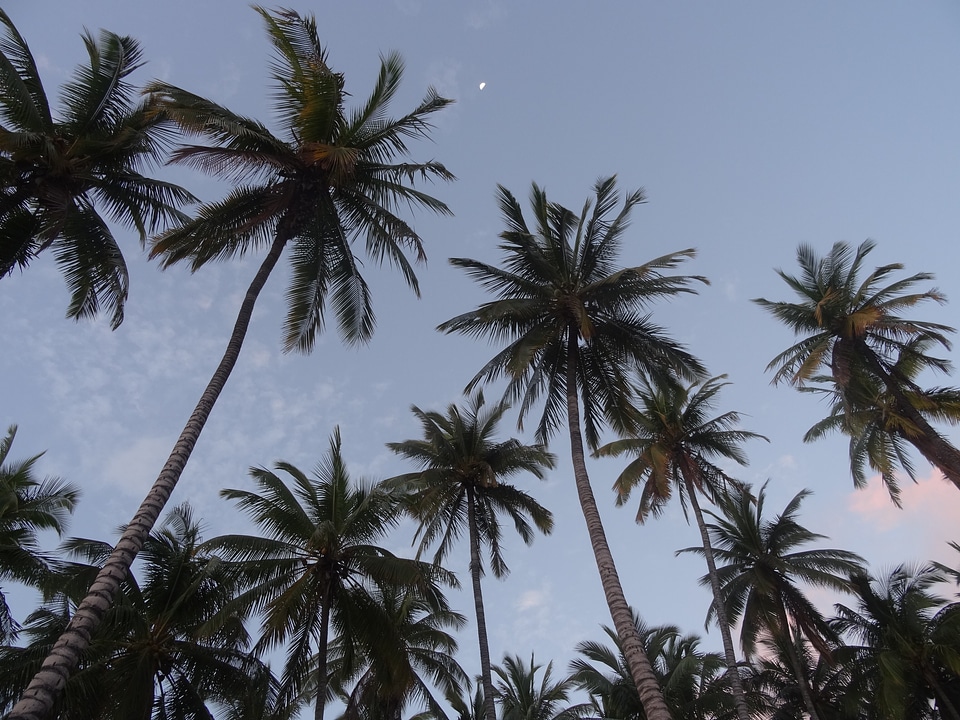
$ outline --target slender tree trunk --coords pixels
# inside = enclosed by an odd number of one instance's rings
[[[317,693],[314,716],[315,720],[323,720],[328,683],[327,660],[328,637],[329,631],[329,619],[331,600],[330,590],[331,586],[329,579],[321,607],[320,635],[318,645],[317,676]]]
[[[651,663],[638,636],[630,608],[627,603],[606,536],[586,468],[577,391],[577,352],[578,332],[574,326],[569,329],[566,385],[566,399],[573,466],[577,491],[611,617],[622,646],[623,652],[648,720],[672,720]]]
[[[936,672],[926,672],[927,680],[934,692],[934,702],[938,710],[945,720],[960,720],[960,711],[951,701],[949,695],[938,678]]]
[[[722,643],[736,709],[739,720],[750,720],[751,714],[746,703],[746,698],[730,630],[730,626],[724,605],[716,565],[709,534],[697,496],[697,489],[691,478],[696,471],[689,458],[683,457],[680,466],[690,503],[693,509],[702,541],[713,597],[713,606],[721,636]]]
[[[480,560],[479,535],[476,520],[475,497],[474,487],[467,485],[468,520],[470,549],[470,571],[473,587],[479,644],[482,683],[484,694],[484,708],[486,720],[497,720],[494,699],[494,690],[492,682],[491,665],[480,577]]]
[[[287,238],[279,232],[247,291],[224,354],[152,488],[129,524],[63,633],[59,638],[21,698],[8,716],[8,720],[42,720],[49,715],[68,679],[77,666],[104,614],[112,604],[120,585],[149,534],[178,481],[209,415],[237,361],[257,298],[282,253]]]
[[[960,451],[942,436],[926,419],[907,397],[898,381],[886,369],[880,361],[876,354],[864,340],[856,339],[857,347],[866,360],[870,368],[884,384],[894,398],[898,411],[918,429],[919,435],[906,434],[901,430],[898,434],[913,445],[928,461],[942,472],[946,478],[952,482],[960,489]]]
[[[810,716],[810,720],[819,720],[804,664],[797,653],[785,607],[782,602],[778,602],[778,618],[783,636],[781,642],[785,641],[788,658],[793,667],[802,699]]]

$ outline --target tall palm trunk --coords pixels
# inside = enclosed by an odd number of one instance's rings
[[[900,384],[885,368],[875,353],[863,339],[856,339],[857,348],[867,362],[870,368],[884,384],[896,402],[897,410],[917,428],[919,434],[907,433],[901,430],[898,434],[917,449],[922,455],[960,489],[960,451],[944,438],[923,416],[904,393]]]
[[[21,698],[8,716],[8,720],[44,720],[50,713],[69,677],[76,668],[103,616],[110,607],[136,556],[142,547],[178,481],[209,415],[237,361],[258,295],[279,259],[289,235],[278,231],[271,248],[247,290],[224,354],[152,488],[129,524],[63,633],[59,638]]]
[[[796,645],[791,633],[789,620],[784,605],[781,601],[778,605],[778,620],[781,626],[781,642],[785,644],[787,655],[796,676],[801,697],[810,716],[810,720],[820,720],[815,707],[809,682],[804,666],[796,650]]]
[[[470,549],[470,571],[473,588],[479,645],[482,683],[484,694],[484,709],[486,720],[496,720],[496,714],[488,640],[480,578],[480,559],[479,536],[476,520],[475,499],[474,489],[471,485],[467,485],[467,500]]]
[[[567,356],[566,399],[573,468],[579,501],[585,520],[606,600],[632,678],[636,686],[648,720],[672,720],[651,663],[645,652],[633,621],[607,540],[586,468],[577,391],[578,331],[574,325],[569,328]]]
[[[314,714],[315,720],[323,720],[328,684],[327,655],[329,634],[329,620],[331,601],[331,586],[329,581],[322,600],[320,626],[320,635],[318,643],[317,678],[317,694]]]
[[[739,720],[750,720],[751,716],[747,704],[730,630],[730,626],[722,599],[722,594],[715,561],[709,534],[697,496],[697,488],[693,481],[693,476],[697,471],[692,465],[691,458],[683,457],[680,462],[680,467],[689,500],[695,516],[700,533],[713,596],[713,606],[721,636],[728,676],[730,680],[735,706]]]

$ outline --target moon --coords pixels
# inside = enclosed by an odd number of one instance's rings
[[[482,91],[485,87],[486,83],[485,82],[481,82],[479,85],[479,89]]]

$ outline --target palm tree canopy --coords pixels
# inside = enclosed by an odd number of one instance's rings
[[[615,176],[596,181],[594,202],[587,201],[579,215],[548,199],[544,190],[533,184],[530,199],[536,225],[531,230],[516,199],[505,187],[498,186],[498,202],[507,230],[500,234],[503,268],[461,257],[449,260],[499,298],[441,324],[438,329],[509,343],[477,373],[467,388],[505,376],[509,379],[505,397],[511,401],[519,400],[520,423],[541,397],[545,405],[537,429],[537,439],[543,443],[560,427],[565,411],[569,343],[576,343],[578,388],[581,393],[587,443],[596,448],[602,423],[622,427],[629,413],[627,398],[631,371],[655,377],[675,374],[692,379],[704,373],[702,364],[654,323],[645,309],[656,299],[694,291],[692,283],[706,278],[665,273],[696,254],[692,249],[681,250],[633,267],[619,268],[616,263],[632,209],[645,200],[641,189],[625,195],[619,212]]]
[[[25,268],[41,252],[50,247],[72,294],[66,315],[77,319],[93,316],[103,309],[110,313],[113,329],[121,323],[128,292],[128,274],[123,254],[101,212],[110,220],[135,229],[144,243],[148,235],[170,223],[186,219],[178,207],[195,199],[181,187],[142,175],[144,169],[158,162],[169,147],[171,128],[167,119],[146,101],[138,101],[128,78],[142,63],[142,52],[135,39],[102,30],[98,39],[86,31],[83,36],[89,64],[79,66],[61,91],[61,116],[54,116],[31,51],[5,11],[0,12],[0,279],[16,267]]]
[[[12,425],[0,442],[0,583],[11,580],[36,586],[44,584],[50,572],[52,560],[40,550],[39,532],[50,529],[60,536],[65,531],[67,519],[76,506],[80,493],[78,488],[58,478],[37,479],[34,466],[43,453],[23,460],[11,461],[9,455],[18,428]],[[2,591],[0,589],[0,643],[16,637],[18,626],[11,614]]]
[[[618,456],[628,454],[636,456],[621,473],[614,483],[618,505],[625,505],[637,484],[643,486],[636,521],[643,523],[650,514],[661,515],[672,496],[675,486],[686,511],[684,468],[691,472],[693,487],[711,499],[733,479],[711,459],[734,461],[741,465],[747,465],[747,457],[741,446],[744,441],[765,436],[738,428],[740,414],[732,411],[711,418],[715,396],[726,384],[723,375],[701,382],[697,381],[685,387],[673,382],[655,384],[644,381],[636,391],[637,411],[629,436],[605,445],[596,451],[597,456]]]
[[[798,582],[843,591],[849,588],[848,576],[862,568],[864,560],[854,553],[837,549],[799,549],[826,537],[809,530],[798,522],[797,516],[802,502],[811,492],[807,490],[796,493],[780,514],[771,519],[764,518],[766,487],[765,483],[754,497],[748,486],[731,486],[728,492],[718,497],[720,513],[707,512],[716,522],[708,525],[728,622],[733,623],[742,618],[741,645],[747,657],[755,654],[757,641],[762,632],[787,632],[780,621],[780,607],[784,609],[789,619],[798,624],[808,639],[823,648],[822,636],[830,634],[820,614],[800,589]],[[703,554],[703,547],[693,547],[678,551]],[[708,624],[714,615],[712,606],[707,618]],[[700,584],[708,586],[709,578],[703,577]]]
[[[396,493],[381,484],[353,483],[342,457],[339,428],[331,438],[328,452],[311,477],[288,462],[277,462],[276,468],[291,477],[289,484],[275,473],[260,467],[250,469],[258,491],[226,489],[220,495],[236,502],[264,532],[264,536],[230,535],[212,539],[205,546],[221,553],[249,589],[236,600],[238,605],[263,615],[262,635],[257,649],[271,649],[286,644],[287,654],[283,681],[289,698],[296,697],[308,681],[316,638],[320,637],[326,614],[339,634],[343,635],[354,611],[361,612],[375,586],[397,585],[418,590],[432,602],[443,604],[437,581],[453,583],[453,575],[427,564],[399,558],[375,543],[397,524],[401,511]]]
[[[343,655],[347,642],[343,637],[331,647],[332,674],[338,686],[343,686],[351,678],[357,679],[354,688],[346,698],[345,720],[399,720],[403,711],[411,706],[423,708],[438,720],[446,720],[447,716],[433,689],[439,689],[446,697],[459,695],[469,679],[455,658],[458,647],[456,640],[448,631],[463,629],[467,618],[443,605],[437,605],[408,591],[394,587],[385,587],[376,593],[375,611],[376,621],[358,626],[356,636],[350,640],[363,648],[364,663],[350,672],[350,662]]]
[[[249,638],[241,618],[235,614],[219,617],[239,590],[223,562],[201,550],[200,526],[188,504],[170,510],[161,526],[151,534],[140,555],[141,563],[136,574],[127,575],[120,600],[108,611],[79,672],[69,681],[63,701],[64,710],[86,706],[87,717],[202,719],[210,718],[209,703],[231,704],[242,693],[253,676],[264,671],[264,666],[247,652]],[[48,602],[32,616],[28,627],[33,643],[11,658],[24,666],[17,681],[25,684],[36,670],[78,602],[86,592],[91,578],[112,550],[110,543],[71,537],[62,548],[73,560],[59,563]]]
[[[536,663],[532,653],[528,664],[517,655],[504,657],[502,665],[494,667],[494,672],[499,678],[497,685],[498,698],[501,709],[500,720],[571,720],[580,716],[580,707],[568,705],[569,696],[574,687],[573,678],[565,677],[555,681],[552,674],[553,665],[550,661],[546,666]],[[538,684],[536,676],[540,670],[544,671]]]
[[[933,592],[933,588],[946,578],[933,564],[921,567],[901,565],[877,579],[862,571],[852,576],[851,585],[857,601],[856,608],[837,603],[835,627],[858,644],[838,650],[838,660],[851,663],[854,683],[859,685],[858,691],[882,718],[909,717],[923,718],[932,717],[930,701],[934,701],[940,713],[937,717],[960,717],[960,693],[956,693],[960,676],[960,610],[956,603],[947,603]]]
[[[720,679],[724,670],[724,659],[720,654],[701,651],[699,638],[693,635],[683,635],[677,626],[649,626],[634,612],[633,621],[660,682],[672,717],[678,720],[698,720],[704,717],[726,717],[733,709],[729,693],[724,690]],[[595,711],[601,717],[622,720],[644,720],[646,716],[625,660],[619,639],[613,629],[604,626],[604,631],[613,646],[590,640],[578,643],[576,650],[581,656],[570,663],[571,677],[576,686],[589,693]]]
[[[810,378],[817,386],[804,387],[805,391],[825,396],[831,403],[831,413],[808,430],[804,437],[804,442],[812,442],[834,431],[839,431],[849,436],[849,452],[851,471],[855,486],[861,488],[866,486],[868,478],[867,468],[879,474],[895,504],[900,505],[900,489],[897,471],[903,469],[911,479],[916,480],[914,466],[907,447],[907,439],[918,435],[921,431],[913,420],[902,412],[896,399],[883,382],[861,369],[853,368],[846,388],[841,389],[831,383],[831,377],[821,375]],[[917,383],[918,376],[924,368],[923,361],[932,342],[929,338],[921,337],[906,342],[908,350],[900,353],[890,368],[893,376],[902,379],[904,386],[902,391],[912,406],[927,420],[955,425],[960,423],[960,388],[952,387],[921,388]]]
[[[183,130],[206,140],[208,145],[183,145],[173,152],[172,159],[225,180],[236,186],[223,200],[202,205],[196,217],[154,239],[150,255],[162,257],[163,266],[187,260],[194,271],[211,260],[225,260],[269,245],[274,237],[291,244],[292,279],[287,293],[288,311],[284,327],[284,349],[309,352],[323,326],[328,296],[343,336],[349,342],[368,341],[375,323],[369,295],[351,244],[363,237],[367,255],[379,262],[388,261],[400,270],[408,284],[418,293],[417,279],[407,252],[417,261],[425,259],[421,238],[411,226],[394,213],[401,204],[449,214],[447,205],[412,186],[415,178],[453,180],[453,175],[438,161],[418,163],[396,160],[408,154],[407,141],[429,137],[429,116],[452,103],[430,88],[419,106],[397,119],[387,116],[388,105],[398,90],[404,63],[396,53],[381,58],[380,74],[367,100],[348,113],[344,77],[331,68],[317,34],[316,20],[287,10],[271,12],[257,6],[275,51],[273,64],[274,108],[282,131],[276,136],[265,125],[170,84],[155,82],[148,87],[154,99]]]
[[[514,438],[497,442],[494,437],[499,423],[509,406],[503,401],[485,409],[483,393],[477,392],[464,408],[451,403],[445,414],[411,407],[421,424],[424,437],[386,445],[394,452],[418,464],[420,471],[399,475],[391,481],[402,487],[406,495],[404,506],[420,523],[415,539],[420,538],[419,554],[435,543],[439,543],[433,561],[440,565],[467,526],[469,497],[473,496],[479,541],[489,547],[494,575],[501,578],[508,570],[501,548],[502,536],[499,515],[506,514],[525,543],[530,544],[534,538],[533,526],[548,535],[553,527],[552,514],[529,495],[502,480],[527,471],[540,479],[545,478],[545,470],[555,467],[556,457],[542,445],[524,445]]]
[[[773,359],[766,368],[775,371],[774,384],[786,381],[802,386],[823,367],[832,367],[834,381],[844,387],[854,359],[854,341],[862,341],[888,366],[902,353],[917,354],[913,360],[929,368],[947,372],[950,368],[948,361],[917,353],[910,341],[920,338],[949,349],[948,335],[954,332],[953,328],[940,324],[902,318],[898,313],[927,301],[945,303],[945,297],[935,288],[920,292],[911,292],[914,285],[934,279],[931,273],[921,272],[895,281],[890,277],[904,266],[896,262],[878,267],[861,281],[864,260],[876,244],[868,239],[854,250],[848,243],[836,242],[829,253],[821,259],[809,245],[801,245],[796,253],[801,272],[797,277],[777,269],[778,274],[799,297],[799,303],[775,302],[761,298],[753,300],[796,333],[806,337]]]

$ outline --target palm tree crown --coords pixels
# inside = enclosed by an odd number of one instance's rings
[[[43,250],[51,249],[72,294],[67,315],[77,319],[95,315],[103,308],[109,312],[114,329],[122,322],[128,291],[128,274],[123,255],[101,211],[111,220],[136,229],[142,242],[165,223],[184,220],[177,206],[195,199],[181,187],[141,175],[142,169],[158,161],[166,149],[170,131],[169,122],[147,102],[135,102],[135,89],[127,79],[142,64],[140,47],[134,39],[102,30],[99,40],[87,32],[83,37],[89,59],[62,88],[62,113],[55,118],[31,51],[6,13],[0,9],[0,226],[0,279],[17,267],[24,268]]]
[[[931,346],[951,347],[947,335],[955,331],[946,325],[904,318],[898,313],[927,301],[946,302],[944,297],[936,288],[914,293],[913,287],[934,277],[927,272],[892,281],[890,276],[904,267],[898,263],[880,266],[860,281],[864,259],[876,245],[868,240],[854,250],[845,243],[836,243],[822,259],[809,246],[801,245],[796,256],[802,272],[798,278],[778,269],[777,273],[801,299],[797,303],[775,302],[760,298],[754,301],[804,338],[771,360],[767,370],[775,370],[773,383],[788,381],[801,388],[811,381],[827,379],[817,373],[826,366],[845,417],[841,429],[855,436],[869,431],[854,413],[875,402],[878,383],[898,415],[897,423],[883,423],[886,434],[895,433],[915,447],[960,488],[960,453],[931,426],[925,414],[952,422],[960,420],[955,410],[944,413],[933,409],[913,380],[921,369],[949,372],[950,362],[927,353]]]
[[[788,502],[783,511],[772,519],[765,519],[766,489],[765,483],[754,497],[748,486],[733,486],[719,500],[720,513],[709,513],[715,522],[709,526],[715,556],[721,565],[718,569],[729,622],[735,623],[742,618],[741,643],[746,654],[751,657],[755,652],[757,640],[762,631],[786,633],[791,625],[782,623],[781,610],[785,610],[792,622],[798,624],[806,637],[826,650],[820,641],[826,624],[799,587],[797,581],[840,591],[849,591],[848,576],[862,568],[864,560],[853,552],[836,549],[799,549],[826,537],[811,531],[799,523],[797,517],[803,500],[811,494],[808,490],[800,491]],[[688,548],[681,551],[702,554],[702,548]]]
[[[378,261],[386,260],[398,267],[409,285],[417,291],[416,275],[404,251],[411,251],[418,262],[425,257],[420,236],[393,211],[401,204],[449,214],[446,204],[412,187],[415,178],[452,180],[454,176],[439,162],[412,163],[395,160],[407,153],[407,139],[425,138],[431,128],[427,118],[452,102],[430,89],[419,107],[396,120],[385,113],[401,82],[404,63],[395,52],[382,59],[378,80],[367,100],[351,112],[345,111],[345,77],[329,67],[325,49],[319,44],[315,19],[284,10],[273,12],[258,7],[276,52],[272,70],[276,85],[275,110],[283,127],[279,137],[262,124],[165,82],[152,84],[148,89],[181,128],[206,139],[211,145],[184,145],[173,152],[173,161],[186,164],[237,185],[224,200],[202,206],[195,219],[155,239],[150,254],[162,257],[164,266],[187,260],[194,270],[213,260],[225,260],[264,246],[291,244],[292,274],[284,332],[284,349],[309,352],[323,325],[328,294],[344,338],[350,343],[369,340],[375,323],[368,290],[351,246],[355,238],[364,238],[368,255]]]
[[[671,253],[635,267],[619,268],[616,262],[632,209],[645,200],[641,189],[625,196],[622,209],[613,216],[617,201],[615,176],[598,180],[595,186],[596,202],[587,202],[579,215],[547,199],[546,192],[534,183],[530,198],[537,226],[530,230],[517,200],[505,187],[498,187],[498,201],[507,230],[501,234],[504,268],[459,257],[450,261],[499,298],[445,322],[438,329],[509,343],[472,380],[469,387],[504,376],[508,378],[507,398],[520,401],[521,420],[542,396],[545,407],[537,428],[537,438],[545,442],[562,424],[570,351],[576,352],[574,383],[582,398],[585,430],[588,445],[597,447],[601,425],[607,420],[618,426],[624,422],[629,371],[637,369],[648,375],[661,377],[673,373],[692,378],[703,373],[703,365],[653,323],[644,310],[654,300],[692,291],[691,282],[707,282],[703,277],[663,274],[696,254],[692,249]]]
[[[856,643],[838,650],[838,659],[851,664],[853,685],[857,695],[881,718],[946,718],[960,720],[960,604],[944,602],[932,589],[945,578],[935,566],[915,567],[900,565],[881,578],[874,578],[862,571],[851,576],[851,586],[857,601],[856,608],[837,603],[835,627]],[[939,713],[934,716],[931,700]]]
[[[339,429],[332,436],[326,458],[318,465],[312,478],[289,463],[277,462],[277,467],[292,478],[289,486],[277,474],[259,467],[250,470],[259,491],[226,489],[220,495],[236,502],[266,532],[266,536],[226,535],[209,541],[208,546],[222,553],[226,561],[233,563],[249,589],[240,596],[237,603],[263,615],[262,635],[257,648],[268,649],[287,644],[284,678],[285,701],[292,701],[308,686],[316,688],[316,716],[321,718],[326,697],[328,632],[332,626],[340,637],[349,637],[351,618],[371,604],[369,596],[377,584],[414,587],[435,600],[440,594],[432,582],[436,578],[450,579],[449,575],[427,564],[399,558],[374,543],[395,526],[401,513],[397,496],[382,485],[354,484],[342,458]]]
[[[61,536],[65,530],[68,516],[73,512],[80,494],[76,487],[58,478],[36,479],[34,468],[41,455],[36,455],[25,460],[13,461],[7,459],[18,429],[12,425],[4,438],[0,439],[0,584],[10,580],[41,587],[51,570],[51,560],[40,550],[38,534],[44,530],[52,530]],[[19,628],[11,613],[2,591],[0,589],[0,643],[14,639]]]
[[[712,501],[734,480],[710,458],[731,460],[741,465],[747,465],[747,458],[741,446],[744,441],[757,438],[766,439],[761,435],[738,428],[740,414],[732,411],[710,418],[716,394],[728,383],[722,382],[725,376],[719,376],[701,383],[697,381],[685,387],[673,382],[654,385],[644,381],[634,395],[638,405],[634,426],[626,437],[607,444],[597,450],[597,456],[616,456],[627,454],[636,456],[620,474],[614,484],[618,505],[626,505],[633,489],[640,484],[641,494],[636,520],[643,523],[651,513],[655,516],[661,515],[676,488],[685,512],[688,499],[695,500],[689,490],[699,491]]]
[[[879,474],[893,502],[899,506],[901,502],[898,470],[903,469],[910,478],[916,480],[915,469],[907,447],[909,440],[917,431],[915,423],[900,410],[897,397],[889,391],[885,384],[870,374],[859,372],[852,375],[846,389],[842,391],[832,384],[829,376],[818,376],[811,379],[820,386],[802,388],[809,392],[824,395],[831,401],[831,413],[808,430],[804,437],[805,442],[814,441],[833,431],[839,431],[849,436],[849,453],[851,472],[856,488],[866,487],[868,479],[867,468]],[[930,338],[916,338],[908,343],[909,350],[900,354],[891,367],[891,376],[904,379],[902,394],[925,420],[960,424],[960,388],[952,387],[921,388],[915,381],[923,368],[922,359],[931,343]]]

